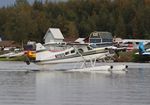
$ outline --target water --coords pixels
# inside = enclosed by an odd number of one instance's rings
[[[61,71],[46,71],[28,72],[25,70],[35,70],[42,69],[37,66],[32,64],[33,65],[28,66],[21,62],[0,62],[0,105],[150,105],[150,65],[148,64],[137,64],[130,64],[129,71],[127,74],[111,74],[89,73],[82,73],[76,72],[68,73]]]

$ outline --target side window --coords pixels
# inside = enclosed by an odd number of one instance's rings
[[[71,50],[71,53],[75,53],[75,50]]]
[[[78,49],[78,52],[82,54],[83,53],[83,49]]]
[[[68,55],[69,53],[70,52],[65,52],[65,55]]]
[[[88,50],[92,50],[92,48],[88,46],[87,47]]]
[[[56,55],[56,58],[63,58],[65,56],[63,52],[62,54],[60,54]]]

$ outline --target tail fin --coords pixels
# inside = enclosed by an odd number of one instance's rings
[[[45,60],[49,58],[51,54],[50,55],[51,52],[46,49],[41,43],[37,43],[36,46],[36,61],[43,60]]]
[[[36,46],[36,51],[46,50],[46,49],[41,43],[37,43]]]
[[[139,54],[141,54],[141,55],[145,52],[145,48],[143,42],[140,42],[139,45]]]

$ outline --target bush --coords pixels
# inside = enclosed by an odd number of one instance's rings
[[[127,52],[119,52],[119,57],[115,56],[116,61],[119,62],[129,62],[133,61],[133,53],[134,55],[135,51],[129,51]]]
[[[146,62],[150,61],[150,56],[146,56],[134,55],[133,59],[134,57],[133,61],[136,62]]]

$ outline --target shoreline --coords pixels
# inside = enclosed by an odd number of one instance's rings
[[[6,57],[0,58],[0,61],[25,61],[25,56],[21,56],[17,57],[13,57],[9,58]]]
[[[145,68],[150,68],[150,62],[144,63],[130,62],[99,62],[98,61],[97,66],[109,65],[113,65],[111,66],[116,65],[126,65],[130,68],[134,67],[135,68],[142,68],[140,67]],[[23,61],[0,61],[0,63],[4,63],[7,62],[5,63],[10,62],[14,63],[14,64],[19,62],[20,63],[24,63],[25,65],[27,64]],[[75,64],[77,63],[69,63],[65,64],[67,63],[64,63],[60,64],[52,64],[55,65],[66,65],[66,66]],[[34,64],[34,63],[31,63],[31,65]],[[38,66],[40,66],[39,64]],[[35,65],[36,65],[37,64],[35,64]],[[29,64],[29,66],[30,66],[30,65]]]

